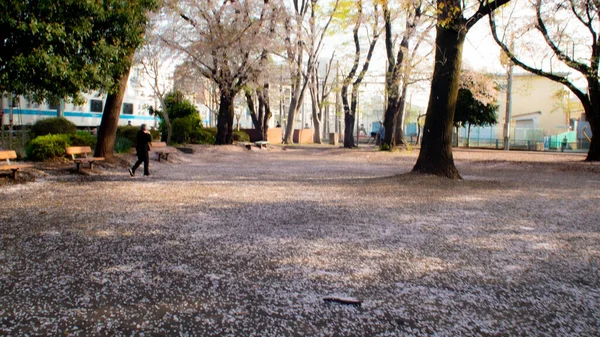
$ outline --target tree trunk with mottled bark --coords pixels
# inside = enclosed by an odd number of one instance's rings
[[[467,30],[456,30],[452,28],[447,28],[437,25],[436,42],[435,65],[431,86],[431,91],[426,116],[420,153],[417,162],[413,168],[413,172],[437,175],[453,179],[462,179],[454,163],[452,152],[452,131],[456,104],[457,100],[462,62],[462,52]]]
[[[97,142],[94,154],[95,157],[103,157],[110,161],[114,156],[114,147],[119,119],[122,108],[122,104],[127,86],[131,63],[133,59],[133,52],[129,57],[129,65],[123,73],[116,78],[117,88],[112,92],[107,95],[100,126],[98,130],[97,138]]]

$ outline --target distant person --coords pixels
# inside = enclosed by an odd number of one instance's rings
[[[566,150],[567,144],[567,137],[565,136],[562,141],[561,146],[561,152],[564,152],[565,148]]]
[[[132,125],[131,121],[128,121],[127,124],[127,126],[132,126]]]
[[[364,126],[364,124],[360,124],[359,130],[359,134],[364,135],[366,135],[366,130]]]
[[[128,169],[131,176],[135,176],[136,169],[140,166],[143,161],[144,165],[144,176],[149,176],[149,152],[151,145],[152,138],[150,133],[147,128],[146,124],[142,124],[141,127],[136,136],[136,140],[137,161],[132,168]]]
[[[277,128],[281,128],[281,126],[280,122],[277,122],[276,127]]]

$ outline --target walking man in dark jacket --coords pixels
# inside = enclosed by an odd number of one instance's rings
[[[136,169],[140,166],[143,161],[144,165],[144,176],[149,176],[149,156],[150,144],[152,140],[151,134],[147,129],[146,124],[142,124],[140,129],[137,134],[136,139],[136,148],[138,160],[137,161],[132,168],[128,169],[131,176],[135,176]]]

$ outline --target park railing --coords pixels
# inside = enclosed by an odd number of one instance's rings
[[[0,149],[13,150],[22,158],[25,154],[25,147],[28,142],[28,130],[24,129],[10,130],[6,127],[0,127]]]

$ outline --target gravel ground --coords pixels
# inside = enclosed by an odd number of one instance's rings
[[[585,163],[583,154],[454,150],[455,162],[465,180],[459,181],[408,174],[419,153],[382,153],[370,148],[351,150],[317,146],[244,150],[238,146],[213,147],[197,146],[192,154],[176,153],[167,163],[151,161],[151,177],[130,177],[125,167],[134,161],[134,155],[122,155],[116,164],[101,164],[91,172],[75,173],[69,163],[40,164],[16,183],[0,178],[0,336],[499,336],[600,336],[600,163]],[[332,295],[361,299],[361,307],[323,301]]]

